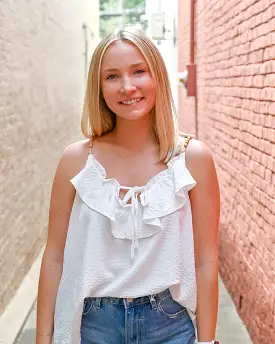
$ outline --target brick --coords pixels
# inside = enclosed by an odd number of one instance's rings
[[[271,184],[272,180],[272,174],[271,170],[267,169],[265,169],[265,180],[269,183]]]
[[[263,128],[260,126],[253,125],[252,128],[252,133],[253,135],[259,137],[257,138],[262,138],[263,134]]]
[[[269,128],[268,129],[268,136],[267,140],[272,143],[274,144],[275,142],[275,129]]]
[[[263,86],[266,87],[275,87],[275,74],[267,74],[264,79],[264,81]]]
[[[264,89],[265,91],[265,96],[264,100],[273,101],[275,101],[275,95],[274,88],[272,87],[268,87]]]
[[[269,104],[268,110],[269,114],[273,115],[274,117],[275,115],[275,103],[271,102]],[[274,122],[275,125],[275,120]],[[273,118],[275,119],[275,117]],[[273,127],[275,127],[274,125]]]
[[[262,57],[264,61],[274,59],[275,57],[275,46],[269,46],[271,47],[266,47],[264,50],[263,57]]]
[[[260,88],[263,87],[264,83],[264,79],[263,75],[256,75],[255,77],[254,75],[253,82],[253,86],[256,87]]]
[[[250,51],[253,51],[262,49],[266,47],[267,46],[266,41],[266,36],[261,36],[256,38],[251,42],[250,47]]]
[[[272,156],[268,156],[267,159],[267,163],[266,167],[272,171],[274,172],[275,170],[275,158]]]
[[[272,124],[272,116],[270,115],[266,115],[265,118],[265,122],[264,122],[266,127],[269,127],[270,128]]]
[[[254,343],[270,343],[274,339],[267,325],[263,330],[263,319],[270,317],[264,322],[270,325],[275,317],[274,300],[267,294],[271,289],[272,254],[275,254],[274,245],[270,246],[270,230],[274,234],[275,189],[270,186],[275,185],[275,148],[274,141],[275,119],[275,43],[275,0],[247,0],[234,2],[228,1],[223,3],[219,0],[205,5],[199,1],[201,17],[196,19],[196,34],[199,71],[205,71],[198,74],[198,83],[200,90],[198,98],[198,123],[201,140],[206,140],[216,153],[218,163],[217,167],[223,203],[221,218],[223,227],[220,234],[221,268],[236,302],[240,293],[247,295],[247,287],[253,296],[241,314],[252,335]],[[181,99],[180,117],[184,117],[182,124],[187,132],[194,130],[195,114],[192,98]],[[184,38],[184,47],[189,45],[188,33]],[[247,244],[248,238],[255,244],[251,250]],[[182,19],[188,18],[187,4]],[[220,10],[210,11],[215,5]],[[262,308],[256,307],[264,300]],[[202,17],[208,18],[207,22],[203,22]],[[189,57],[185,53],[186,63]],[[230,205],[234,202],[234,210]]]
[[[1,240],[0,257],[0,314],[5,309],[38,254],[45,243],[47,226],[50,191],[53,177],[61,153],[68,144],[83,138],[79,133],[79,118],[84,91],[84,47],[82,23],[86,22],[95,34],[95,39],[89,38],[88,59],[98,37],[98,21],[95,2],[83,1],[76,6],[72,0],[57,2],[50,0],[45,2],[41,1],[27,1],[21,2],[1,1],[1,24],[0,45],[1,49],[0,66],[0,130],[1,138],[0,151],[1,161],[6,161],[0,165],[0,236]]]

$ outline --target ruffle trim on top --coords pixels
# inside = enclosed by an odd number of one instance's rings
[[[167,165],[167,169],[161,172],[149,180],[145,186],[139,187],[122,187],[117,180],[113,178],[107,178],[105,169],[96,159],[92,154],[89,154],[85,167],[74,177],[71,180],[81,200],[90,208],[107,217],[111,220],[112,235],[118,239],[127,239],[132,240],[132,257],[134,256],[134,252],[138,245],[138,239],[148,237],[154,235],[162,229],[160,218],[169,214],[179,209],[184,206],[188,199],[188,191],[194,187],[196,183],[186,166],[185,159],[185,151],[183,153],[171,159]],[[128,189],[127,193],[122,200],[119,196],[120,189]],[[131,204],[126,203],[131,199]]]

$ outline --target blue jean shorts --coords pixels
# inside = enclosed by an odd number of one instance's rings
[[[123,298],[106,297],[98,298],[85,298],[81,327],[81,344],[195,344],[195,330],[192,322],[185,308],[181,305],[172,299],[169,289],[158,294],[136,298],[131,301]]]

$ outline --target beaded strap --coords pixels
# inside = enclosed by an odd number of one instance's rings
[[[189,143],[192,138],[192,137],[190,134],[185,141],[184,146],[184,150],[185,150]]]
[[[93,141],[93,137],[91,136],[89,143],[89,153],[92,154]]]

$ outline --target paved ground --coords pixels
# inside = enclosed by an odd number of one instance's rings
[[[234,305],[221,280],[220,283],[220,298],[219,311],[217,331],[217,339],[219,339],[222,344],[252,344],[252,342],[245,327],[242,322],[237,313]],[[35,337],[36,309],[36,305],[34,305],[33,309],[28,318],[24,328],[15,344],[35,344]]]
[[[221,279],[220,278],[219,290],[220,288],[219,303],[219,309],[217,329],[216,333],[216,337],[220,342],[222,344],[252,344],[252,342],[245,326],[239,316],[237,312],[234,304]]]

